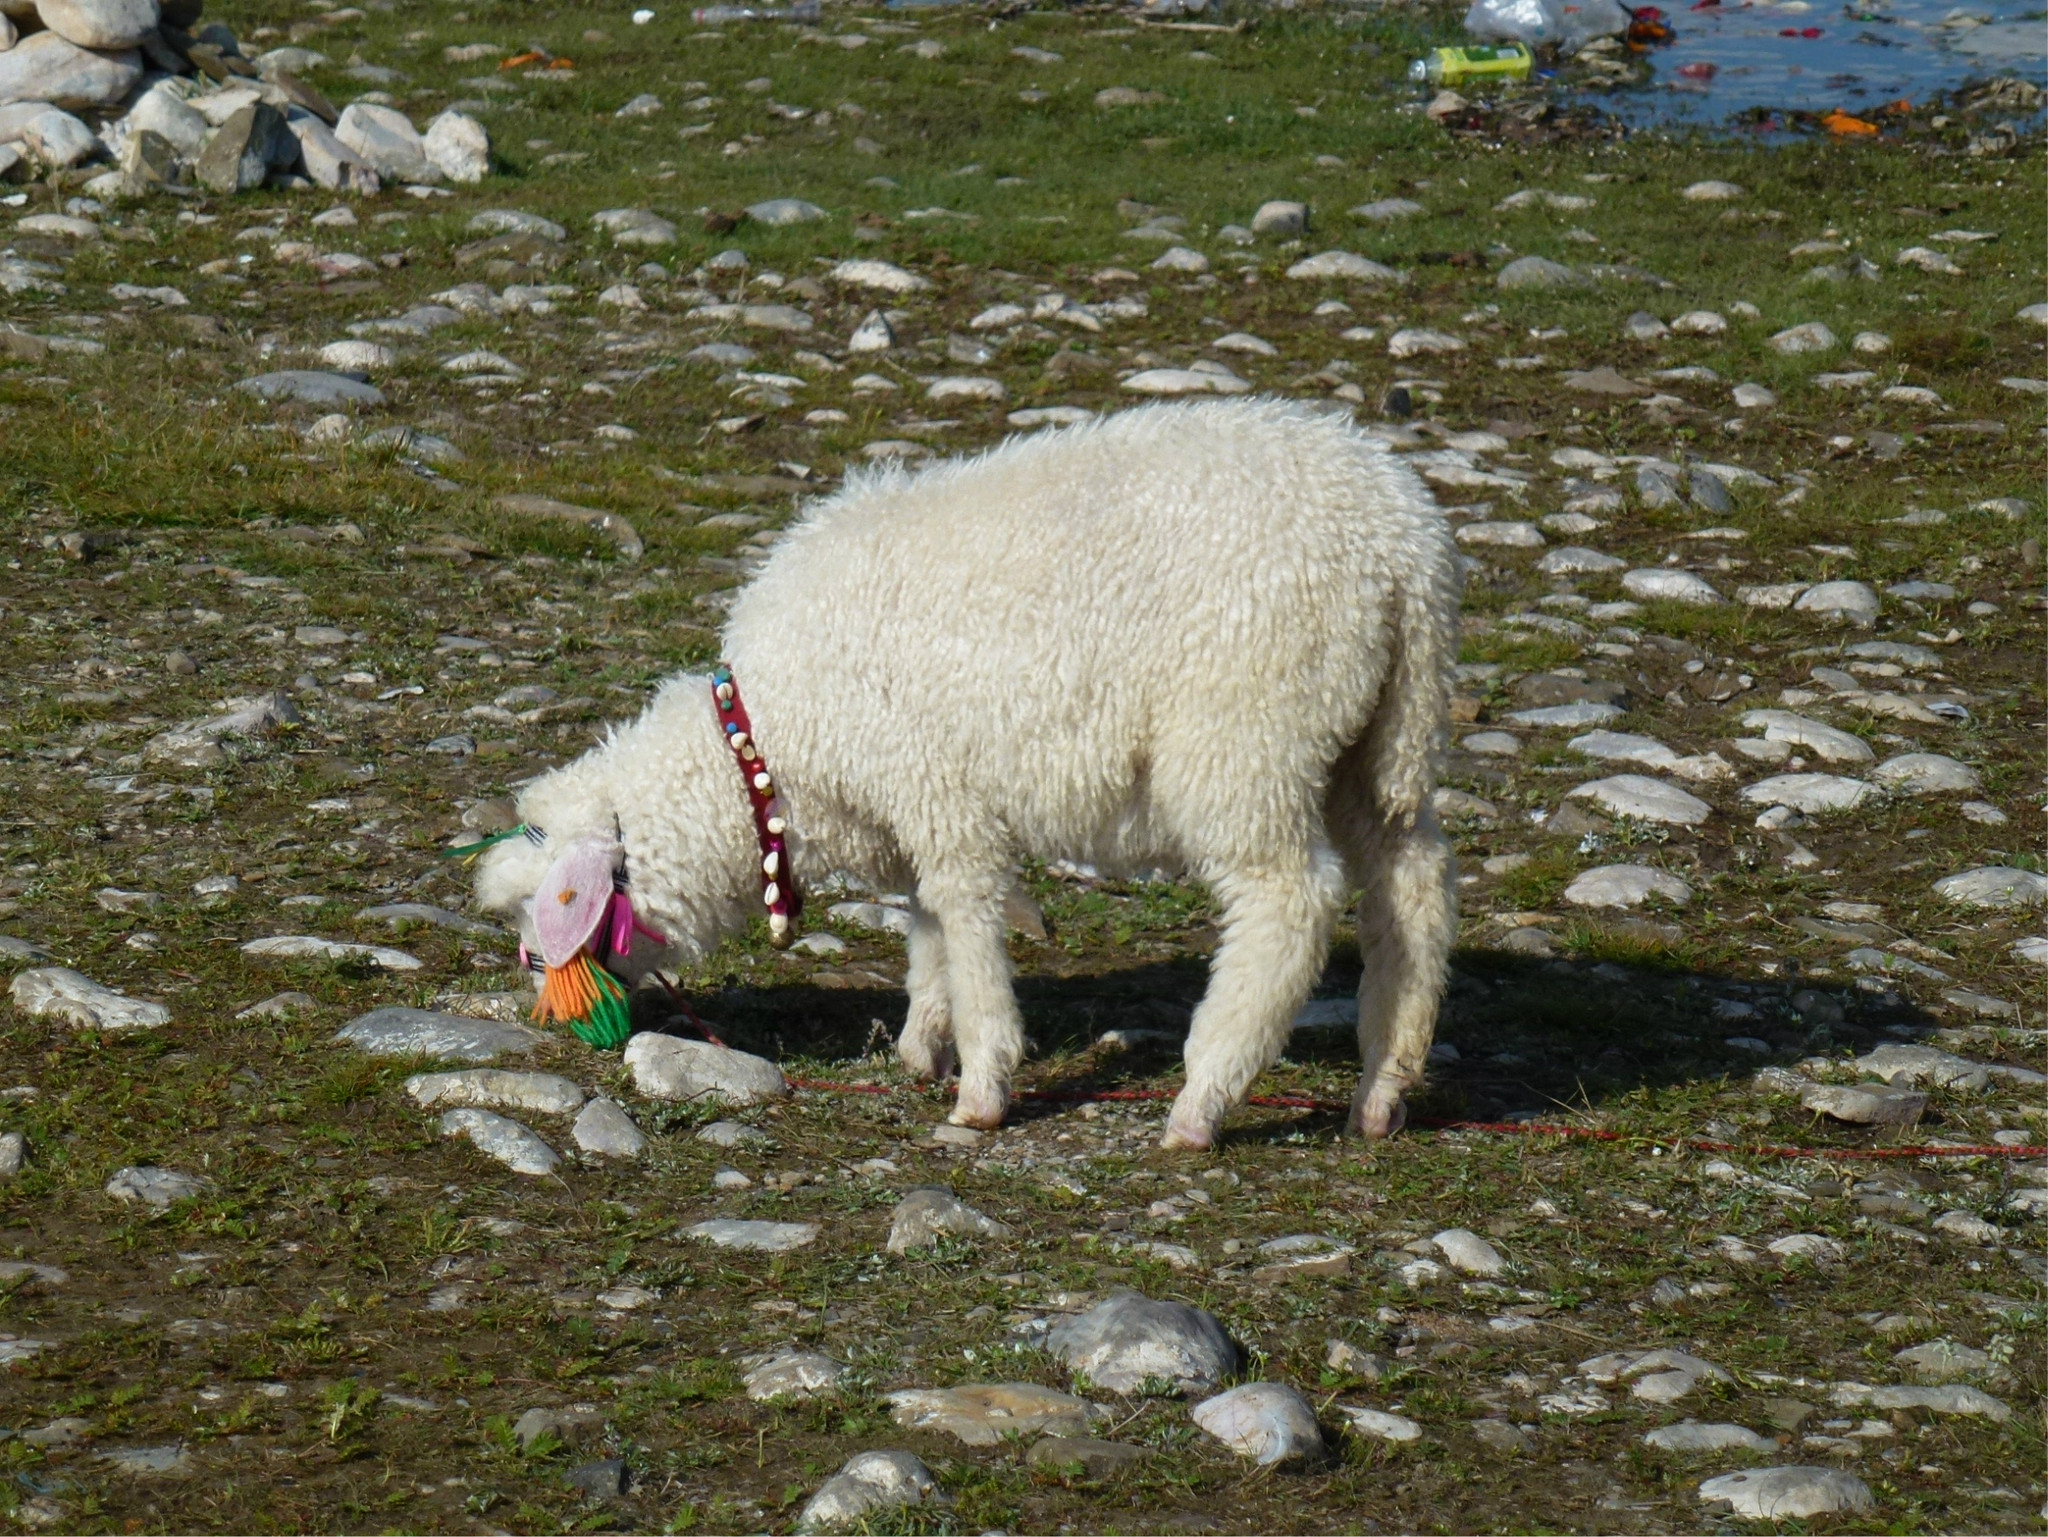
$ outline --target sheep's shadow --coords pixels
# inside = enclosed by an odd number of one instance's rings
[[[1934,1019],[1896,994],[1866,992],[1852,985],[1695,968],[1659,956],[1653,948],[1632,962],[1536,957],[1478,948],[1458,950],[1442,1010],[1429,1080],[1411,1107],[1420,1115],[1485,1119],[1596,1108],[1643,1090],[1679,1089],[1746,1079],[1766,1064],[1847,1047],[1863,1050],[1885,1039],[1918,1039],[1934,1029]],[[1016,983],[1030,1047],[1025,1079],[1035,1088],[1059,1090],[1175,1086],[1188,1019],[1208,980],[1207,964],[1197,957],[1058,975],[1025,973]],[[775,983],[736,987],[690,1000],[729,1044],[780,1059],[851,1063],[887,1046],[904,1022],[905,994],[878,984],[858,989]],[[1295,1029],[1284,1060],[1341,1067],[1357,1064],[1355,1031],[1341,1021]],[[1338,949],[1316,993],[1317,1000],[1348,998],[1359,981],[1356,953]],[[691,1034],[689,1022],[650,999],[640,1027]],[[1060,1103],[1020,1105],[1021,1115],[1060,1114]],[[1341,1017],[1342,1005],[1317,1012]]]

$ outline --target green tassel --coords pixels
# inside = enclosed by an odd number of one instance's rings
[[[491,834],[474,843],[453,847],[442,851],[441,858],[471,860],[496,845],[524,835],[526,831],[526,825],[522,823],[512,828]]]
[[[572,1032],[588,1045],[601,1050],[610,1050],[622,1047],[632,1034],[629,1003],[625,988],[610,972],[599,966],[592,966],[599,996],[585,1021],[571,1021]]]

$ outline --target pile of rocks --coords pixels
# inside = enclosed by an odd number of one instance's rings
[[[388,181],[424,187],[441,181],[478,182],[489,171],[490,145],[484,126],[462,112],[444,111],[421,132],[396,108],[358,101],[342,112],[292,72],[320,59],[301,48],[281,48],[249,59],[226,25],[200,22],[203,0],[0,0],[0,180],[61,172],[107,160],[115,167],[85,182],[87,195],[101,197],[203,189],[229,194],[268,184],[374,194]]]

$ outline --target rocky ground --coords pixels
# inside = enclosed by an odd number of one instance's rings
[[[0,627],[0,954],[12,982],[0,1038],[0,1513],[34,1529],[869,1530],[2028,1530],[2041,1512],[2044,1248],[2041,497],[2044,368],[2039,145],[1929,118],[1916,142],[1754,150],[1617,137],[1535,95],[1430,118],[1400,72],[1435,25],[1426,13],[1253,14],[1244,30],[1175,31],[1103,13],[833,11],[800,28],[540,6],[321,10],[230,4],[220,17],[335,102],[476,115],[496,149],[483,182],[349,197],[294,187],[79,200],[89,161],[0,197]],[[1168,1090],[1214,934],[1201,890],[1031,868],[1013,942],[1040,1099],[988,1137],[942,1127],[944,1098],[902,1083],[900,896],[827,887],[796,952],[738,939],[679,983],[725,1050],[654,994],[624,1061],[525,1027],[511,937],[466,913],[466,871],[438,851],[503,824],[515,785],[578,752],[676,666],[713,660],[721,610],[802,504],[866,461],[946,455],[1156,394],[1282,392],[1350,410],[1429,479],[1470,558],[1454,746],[1438,801],[1459,843],[1465,921],[1419,1126],[1375,1148],[1342,1142],[1334,1114],[1252,1108],[1204,1159],[1155,1152],[1163,1104],[1084,1101],[1093,1090]],[[1265,1094],[1346,1098],[1356,953],[1341,946]],[[1769,1153],[1948,1146],[1986,1153],[1855,1161]],[[1613,1140],[1442,1127],[1455,1120],[1566,1124]]]

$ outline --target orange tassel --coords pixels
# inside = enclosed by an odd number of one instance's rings
[[[543,986],[533,1014],[535,1020],[543,1024],[552,1019],[564,1022],[585,1019],[598,1001],[599,993],[587,953],[580,951],[563,965],[546,967]]]

